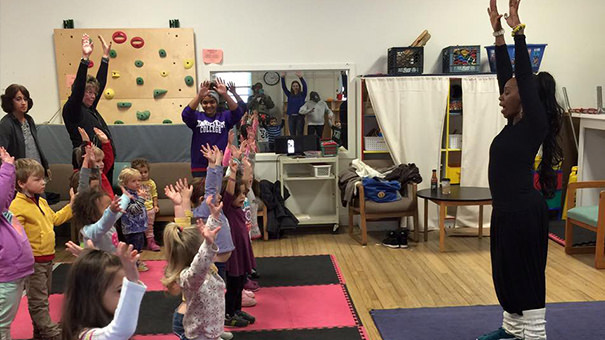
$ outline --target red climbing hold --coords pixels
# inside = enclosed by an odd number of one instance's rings
[[[136,48],[140,48],[144,46],[144,39],[141,37],[134,37],[131,39],[131,43],[132,47]]]
[[[112,38],[115,43],[120,44],[121,44],[127,41],[127,36],[125,32],[121,31],[117,31],[113,33]]]
[[[94,66],[94,62],[91,60],[89,60],[88,63],[88,68],[92,68]]]

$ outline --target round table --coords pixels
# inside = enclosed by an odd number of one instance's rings
[[[451,193],[445,195],[441,193],[441,188],[435,191],[429,189],[425,189],[417,191],[417,196],[425,199],[424,210],[424,225],[425,231],[424,236],[426,242],[428,238],[426,231],[428,227],[428,200],[439,206],[439,221],[440,241],[439,248],[442,253],[445,249],[445,227],[444,223],[448,206],[466,206],[479,205],[478,234],[479,238],[482,238],[483,228],[483,205],[491,205],[492,201],[491,193],[489,188],[479,187],[466,187],[454,185],[451,188]]]

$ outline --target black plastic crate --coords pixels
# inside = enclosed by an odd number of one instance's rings
[[[465,46],[448,46],[442,50],[442,69],[443,73],[480,73],[480,45],[467,45]]]
[[[388,49],[388,74],[397,75],[404,75],[423,74],[423,47],[393,47]]]

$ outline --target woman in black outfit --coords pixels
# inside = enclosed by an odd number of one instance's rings
[[[515,78],[513,72],[504,38],[502,27],[495,0],[490,0],[489,14],[495,37],[497,73],[501,96],[499,97],[502,113],[509,122],[494,139],[490,147],[489,180],[493,203],[490,244],[491,252],[492,274],[497,297],[504,311],[502,327],[495,331],[477,338],[482,340],[515,338],[522,339],[546,339],[545,322],[545,274],[548,239],[548,209],[544,198],[552,197],[556,184],[556,175],[553,169],[561,159],[561,150],[556,140],[560,127],[562,111],[555,98],[556,85],[552,76],[544,72],[533,75],[524,34],[524,26],[520,22],[517,12],[520,0],[509,0],[509,16],[505,14],[506,23],[513,29],[515,45]],[[536,154],[542,145],[542,160],[538,170],[540,178],[541,192],[534,188],[532,170]]]
[[[89,58],[93,51],[94,45],[87,34],[84,34],[82,38],[82,58],[79,64],[76,77],[72,86],[72,91],[63,108],[62,114],[63,120],[72,142],[72,146],[74,150],[81,146],[82,139],[77,127],[83,128],[91,138],[92,143],[101,148],[101,142],[96,138],[95,127],[100,129],[109,137],[115,158],[116,151],[113,139],[106,123],[101,115],[96,108],[105,87],[107,79],[109,56],[112,42],[106,43],[102,36],[98,36],[103,48],[103,56],[97,74],[96,78],[87,74],[89,61]],[[78,163],[75,158],[75,152],[71,159],[75,170],[78,168]],[[110,169],[107,175],[110,182],[113,171]]]

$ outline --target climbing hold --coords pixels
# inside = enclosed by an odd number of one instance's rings
[[[106,99],[112,99],[115,95],[115,91],[113,89],[109,88],[108,88],[104,90],[104,95]]]
[[[131,46],[138,49],[143,47],[145,43],[143,38],[141,37],[133,37],[131,40]]]
[[[192,86],[194,84],[194,80],[192,76],[186,76],[184,79],[187,86]]]
[[[92,68],[94,66],[94,62],[91,60],[89,60],[88,63],[88,68]]]
[[[115,122],[114,120],[114,124],[118,125],[123,124],[124,124],[124,122],[120,120],[116,120]]]
[[[157,52],[159,52],[159,56],[162,58],[166,57],[167,53],[166,53],[165,49],[161,49]]]
[[[117,51],[113,49],[111,49],[109,53],[109,56],[112,58],[116,58],[117,56]]]
[[[117,105],[118,108],[130,108],[132,105],[132,103],[130,102],[118,102]]]
[[[190,69],[193,65],[194,62],[193,59],[185,59],[184,61],[184,65],[185,69]]]
[[[112,78],[119,78],[120,76],[120,75],[119,71],[112,71]]]
[[[124,43],[127,39],[127,36],[125,32],[121,31],[117,31],[113,33],[112,38],[115,43],[120,44]]]
[[[153,97],[155,98],[164,94],[168,92],[167,91],[166,89],[154,89],[153,93]]]
[[[172,124],[172,121],[170,119],[166,119],[161,122],[164,124]]]
[[[167,77],[168,75],[168,71],[162,70],[160,73],[161,76],[163,77]]]
[[[137,111],[136,116],[138,120],[148,120],[151,114],[149,110],[144,110],[146,111]]]
[[[137,77],[136,80],[137,85],[143,85],[144,83],[144,81],[142,77]]]
[[[135,64],[135,66],[139,68],[143,66],[144,64],[145,63],[141,60],[136,60],[134,64]]]

